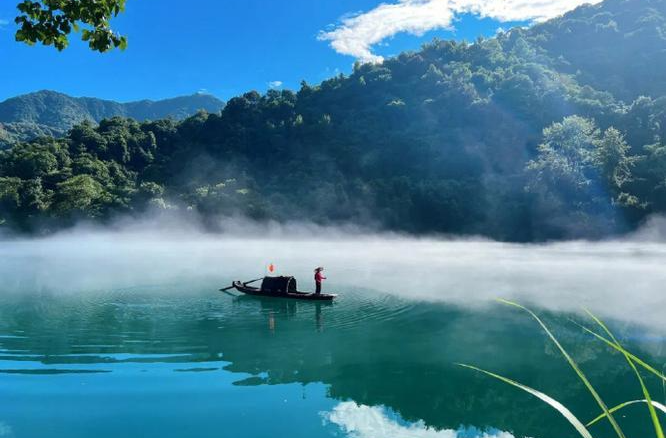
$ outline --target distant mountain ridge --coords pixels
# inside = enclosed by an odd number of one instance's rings
[[[41,135],[62,136],[73,126],[85,120],[90,120],[96,122],[116,116],[129,117],[140,121],[166,118],[183,119],[194,114],[199,110],[204,110],[212,113],[220,111],[225,105],[223,101],[211,95],[200,93],[155,101],[145,100],[124,103],[88,97],[74,97],[51,90],[43,90],[7,99],[0,103],[0,143],[28,140]]]

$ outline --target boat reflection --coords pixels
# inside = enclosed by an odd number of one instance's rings
[[[274,333],[276,329],[276,321],[285,317],[292,320],[299,312],[308,314],[313,313],[316,330],[320,332],[324,330],[324,319],[322,309],[331,307],[336,304],[331,301],[301,301],[279,298],[262,297],[228,294],[233,297],[233,302],[238,306],[250,306],[254,303],[259,305],[262,313],[266,315],[269,331]]]

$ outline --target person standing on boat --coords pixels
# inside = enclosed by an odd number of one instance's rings
[[[317,267],[314,272],[315,272],[314,277],[316,288],[315,295],[321,295],[322,281],[326,279],[327,278],[323,276],[322,271],[325,269],[322,267]]]

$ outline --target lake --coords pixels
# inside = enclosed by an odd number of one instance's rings
[[[577,361],[609,405],[643,397],[635,377],[623,357],[582,331],[572,320],[593,327],[580,310],[585,305],[603,318],[628,348],[661,370],[666,366],[665,277],[666,245],[635,242],[575,243],[525,246],[476,241],[415,240],[391,236],[349,236],[248,239],[243,237],[219,238],[196,234],[100,233],[90,232],[37,240],[0,242],[0,437],[291,437],[426,438],[522,437],[561,438],[577,436],[573,428],[556,412],[535,397],[455,363],[472,364],[527,384],[556,398],[586,422],[600,413],[598,406],[533,319],[522,311],[492,301],[496,296],[519,300],[535,309]],[[323,263],[329,279],[324,288],[341,294],[334,304],[265,299],[218,292],[234,278],[255,279],[271,261],[284,273],[295,273],[305,289],[311,289],[311,268]],[[628,437],[653,436],[646,406],[636,405],[617,414]],[[664,403],[666,391],[656,379],[644,374],[655,399]],[[613,436],[606,423],[590,427],[594,436]]]

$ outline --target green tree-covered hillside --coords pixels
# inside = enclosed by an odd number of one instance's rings
[[[221,112],[203,112],[182,121],[162,120],[142,123],[121,117],[103,121],[97,127],[85,123],[74,127],[64,139],[44,138],[0,152],[0,209],[5,226],[27,231],[52,230],[85,219],[105,221],[119,215],[175,210],[200,217],[212,228],[220,216],[243,215],[256,219],[309,220],[325,224],[350,222],[415,233],[479,234],[505,240],[524,241],[579,237],[598,237],[630,230],[651,214],[666,211],[666,81],[649,66],[663,66],[666,60],[663,24],[666,17],[666,0],[609,0],[597,6],[580,8],[565,16],[529,29],[518,29],[476,42],[433,41],[416,52],[403,53],[378,65],[356,65],[351,75],[334,77],[317,85],[303,83],[299,91],[250,92],[230,100]],[[604,24],[617,30],[608,40]]]

